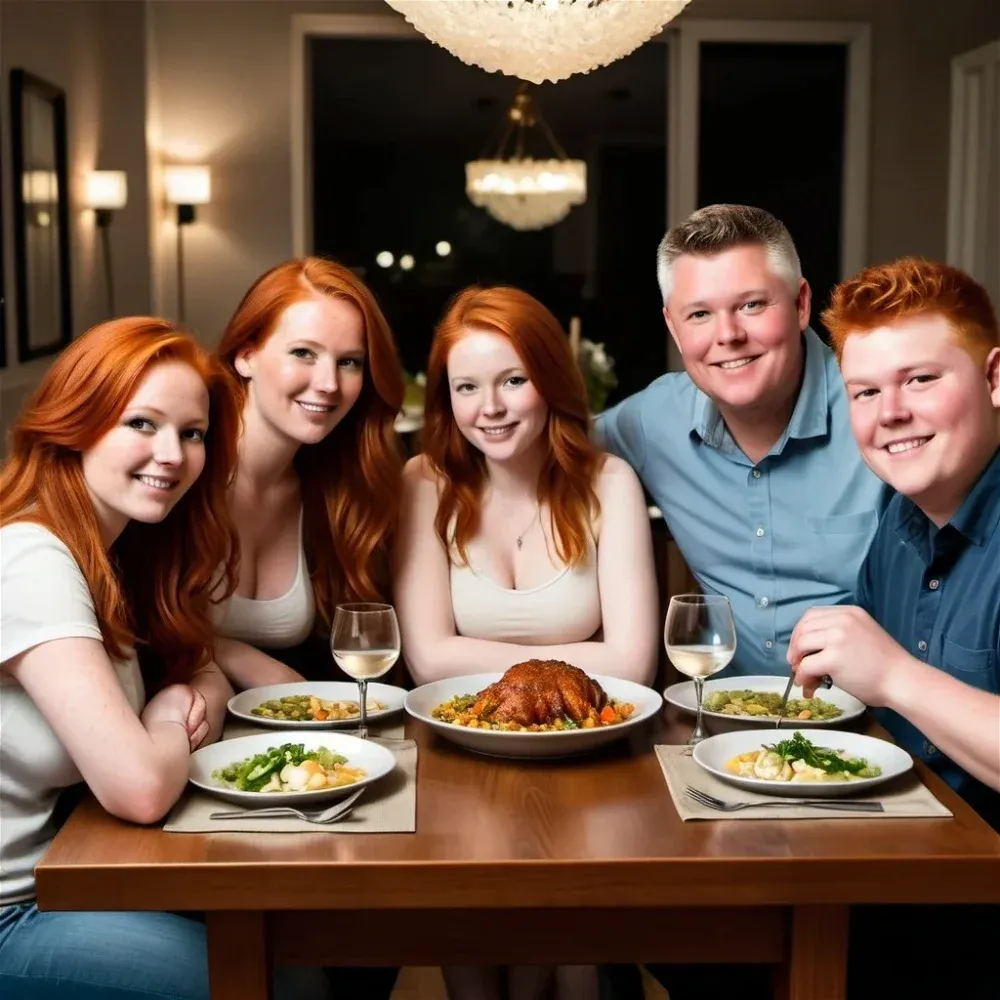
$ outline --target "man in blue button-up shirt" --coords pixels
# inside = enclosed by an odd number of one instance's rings
[[[1000,570],[1000,334],[986,291],[960,270],[925,261],[907,259],[869,269],[838,287],[824,318],[841,353],[841,366],[850,401],[853,429],[867,464],[898,492],[888,505],[858,580],[855,606],[813,609],[796,626],[788,656],[798,679],[810,688],[824,673],[867,704],[883,708],[880,718],[900,745],[933,768],[996,825],[1000,818]]]
[[[687,563],[704,590],[730,597],[739,636],[733,667],[741,674],[787,674],[786,649],[793,627],[808,607],[844,600],[850,593],[876,527],[881,484],[864,464],[850,431],[847,401],[834,356],[809,327],[811,294],[788,230],[769,213],[752,207],[717,205],[699,210],[686,222],[667,233],[658,252],[658,273],[667,327],[684,360],[686,372],[667,374],[598,418],[595,433],[606,448],[631,463],[659,508]]]

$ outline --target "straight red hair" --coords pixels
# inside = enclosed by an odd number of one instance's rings
[[[589,437],[590,416],[584,382],[564,332],[557,319],[544,305],[524,291],[508,286],[470,287],[454,296],[434,334],[428,365],[422,446],[441,482],[435,528],[446,548],[454,545],[462,559],[467,560],[467,546],[478,530],[487,471],[484,456],[460,432],[453,415],[446,362],[452,346],[471,331],[492,333],[509,339],[533,384],[550,409],[544,433],[547,447],[538,483],[538,501],[550,507],[557,554],[566,565],[576,565],[586,558],[592,519],[601,509],[594,485],[604,459]]]
[[[231,593],[236,577],[238,545],[228,512],[226,494],[237,460],[238,411],[231,382],[221,367],[193,340],[162,319],[131,316],[95,326],[65,349],[53,363],[12,428],[10,454],[0,471],[0,488],[4,506],[0,524],[28,521],[45,526],[67,546],[88,584],[106,650],[112,659],[123,659],[129,646],[144,642],[165,663],[172,679],[185,679],[211,659],[214,642],[209,606],[215,589],[222,579],[221,596]],[[186,363],[200,375],[210,394],[210,421],[205,440],[206,461],[202,473],[161,523],[130,522],[109,550],[105,549],[94,507],[82,472],[81,455],[115,426],[141,382],[155,366],[168,362]]]
[[[389,542],[397,522],[403,457],[394,422],[403,402],[404,380],[393,336],[372,292],[351,270],[326,258],[308,257],[286,261],[262,275],[250,288],[228,324],[217,353],[237,383],[241,406],[247,399],[246,381],[235,369],[236,356],[245,348],[257,348],[268,339],[285,308],[312,295],[325,295],[351,303],[363,317],[366,346],[366,369],[360,396],[336,429],[318,444],[300,447],[294,463],[302,484],[305,549],[321,621],[329,629],[337,602],[355,600],[386,600],[389,594]]]

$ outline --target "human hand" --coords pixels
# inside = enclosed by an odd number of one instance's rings
[[[159,691],[147,704],[142,712],[141,719],[145,725],[166,722],[183,726],[188,736],[190,749],[194,750],[204,739],[208,731],[205,700],[202,694],[187,684],[172,684]]]
[[[863,610],[855,606],[838,605],[810,608],[797,623],[791,637],[787,657],[797,683],[803,687],[804,697],[812,697],[825,674],[837,685],[868,705],[880,707],[888,704],[893,681],[910,655]]]
[[[193,689],[194,699],[185,724],[189,739],[189,745],[192,752],[198,748],[208,735],[209,729],[209,722],[207,718],[207,703],[203,695],[200,691]]]

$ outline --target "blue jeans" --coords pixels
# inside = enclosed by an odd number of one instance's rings
[[[202,921],[171,913],[145,912],[39,912],[34,902],[0,907],[0,996],[14,1000],[103,1000],[209,1000],[206,934]],[[305,1000],[328,994],[320,969],[278,969],[275,976],[275,996]]]

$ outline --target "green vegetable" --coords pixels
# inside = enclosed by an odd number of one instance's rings
[[[306,752],[303,744],[286,743],[278,747],[269,747],[265,752],[216,770],[212,776],[228,784],[234,784],[239,790],[255,792],[260,790],[270,781],[272,776],[284,768],[286,764],[298,765],[308,759],[316,760],[322,767],[330,769],[336,763],[345,763],[347,758],[324,747]]]
[[[765,749],[773,751],[787,761],[801,760],[807,765],[831,774],[842,773],[859,774],[866,771],[878,772],[878,768],[869,768],[867,761],[862,758],[844,759],[835,751],[828,748],[816,746],[799,732],[795,732],[793,736],[774,745],[764,745]]]

